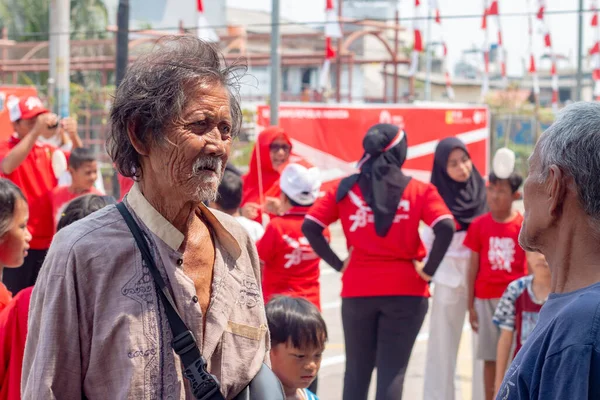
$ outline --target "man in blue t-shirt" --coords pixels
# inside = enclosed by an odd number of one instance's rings
[[[583,399],[600,399],[600,131],[600,103],[578,102],[563,109],[552,126],[542,135],[530,159],[529,175],[524,185],[524,219],[519,238],[521,246],[528,251],[538,251],[546,256],[552,275],[552,292],[540,313],[537,325],[513,361],[498,392],[497,400],[534,399],[544,400]]]

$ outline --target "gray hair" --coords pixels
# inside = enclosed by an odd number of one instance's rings
[[[587,214],[594,219],[596,225],[600,228],[600,103],[590,102],[576,102],[564,108],[558,115],[554,123],[543,133],[538,144],[538,152],[541,163],[541,173],[539,177],[541,181],[545,181],[548,176],[550,166],[555,165],[574,179],[580,203]]]
[[[129,68],[118,88],[110,114],[110,131],[107,141],[107,150],[121,175],[128,177],[139,177],[141,172],[139,155],[129,139],[128,130],[133,129],[133,133],[140,142],[148,144],[164,144],[165,133],[180,117],[188,95],[185,89],[196,83],[205,83],[220,84],[229,91],[233,136],[238,133],[242,123],[242,113],[238,98],[239,94],[238,81],[245,71],[247,66],[240,64],[227,67],[217,47],[192,36],[166,36],[159,41],[153,51],[137,59]]]
[[[23,200],[27,203],[26,199],[20,188],[15,185],[12,181],[4,178],[0,178],[0,238],[6,234],[9,230],[14,217],[15,208],[17,201],[19,198]]]

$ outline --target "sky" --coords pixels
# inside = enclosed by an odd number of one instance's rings
[[[483,32],[481,28],[481,11],[483,7],[483,0],[438,0],[442,17],[463,16],[477,16],[470,18],[451,18],[442,22],[443,34],[448,48],[448,56],[452,65],[460,60],[462,51],[483,44]],[[570,61],[559,64],[559,69],[571,67],[576,69],[577,33],[578,16],[576,12],[578,3],[576,0],[546,0],[546,11],[574,11],[570,13],[553,15],[547,14],[545,18],[551,33],[555,53],[568,56]],[[528,19],[524,16],[511,16],[507,15],[501,18],[504,46],[507,52],[507,69],[510,76],[522,75],[524,62],[528,55]],[[288,19],[305,22],[324,21],[324,10],[325,0],[280,0],[281,16]],[[537,1],[527,0],[499,0],[500,14],[520,13],[527,12],[527,4],[537,4]],[[267,11],[271,11],[271,0],[227,0],[228,7],[232,7]],[[584,53],[593,45],[595,31],[591,28],[591,13],[584,13]],[[400,19],[413,16],[413,0],[400,0]],[[543,49],[542,34],[534,34],[534,49],[538,55]],[[434,41],[440,40],[442,33],[439,28],[432,24],[431,36]],[[490,38],[495,37],[495,22],[491,21]],[[410,29],[413,22],[401,20],[401,24]],[[538,66],[540,70],[549,68],[549,64],[542,63]],[[591,0],[584,0],[584,9],[590,7]],[[428,0],[420,2],[427,6]],[[584,69],[588,62],[584,61]]]

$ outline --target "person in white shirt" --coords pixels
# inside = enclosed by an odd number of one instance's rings
[[[242,225],[255,242],[259,240],[263,235],[265,231],[263,226],[259,223],[249,219],[241,215],[239,210],[242,198],[242,190],[243,186],[242,179],[236,172],[230,169],[226,169],[218,189],[218,196],[216,201],[210,204],[211,207],[235,217],[238,222]]]

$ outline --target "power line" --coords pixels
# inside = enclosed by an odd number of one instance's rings
[[[17,37],[24,38],[45,36],[82,34],[86,36],[96,34],[115,33],[104,30],[75,30],[68,32],[55,32],[43,31],[22,33],[18,33],[9,35],[13,38]],[[300,26],[321,27],[325,25],[326,21],[306,21],[302,22],[286,21],[275,24],[271,23],[253,23],[242,25],[246,28],[258,27],[289,26]],[[390,23],[395,23],[395,18],[362,18],[348,21],[346,19],[343,24],[352,24],[357,25],[363,22],[368,21]],[[441,16],[441,20],[447,20],[482,19],[482,14],[459,14],[453,15]],[[129,30],[130,33],[142,32],[150,30],[155,31],[179,31],[181,27],[144,28]],[[561,10],[557,11],[545,10],[544,15],[565,15],[578,14],[580,10]],[[501,18],[528,17],[537,13],[521,12],[505,13],[501,14]],[[409,17],[399,18],[399,22],[408,22],[412,21],[433,19],[435,17],[422,16],[424,17]],[[203,28],[218,29],[229,28],[229,24],[208,25]],[[198,29],[197,25],[190,27],[183,27],[184,30],[191,31]],[[582,10],[582,14],[593,13],[594,9]]]

